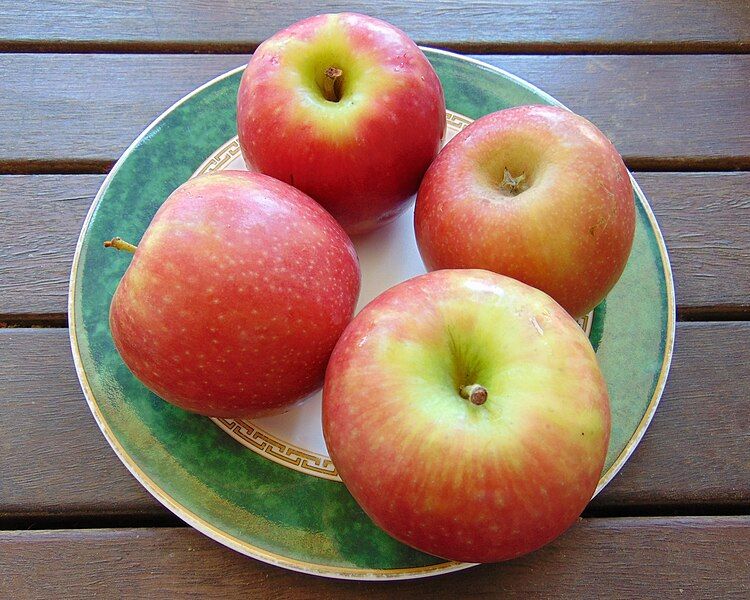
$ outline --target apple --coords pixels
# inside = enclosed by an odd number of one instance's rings
[[[407,206],[430,163],[438,153],[446,125],[445,104],[440,80],[422,52],[406,34],[386,22],[360,14],[345,13],[318,15],[296,23],[262,43],[251,58],[240,83],[237,104],[237,126],[242,153],[248,167],[282,180],[306,192],[328,210],[350,234],[359,234],[379,227],[395,219]]]
[[[510,278],[482,270],[441,270],[414,278],[387,290],[360,312],[345,330],[330,359],[323,390],[323,430],[329,453],[350,493],[375,523],[395,538],[422,551],[448,559],[471,562],[492,562],[513,558],[545,545],[572,525],[594,493],[606,458],[611,419],[607,389],[589,341],[572,317],[545,293]]]
[[[574,317],[584,316],[600,302],[620,277],[629,256],[635,228],[635,211],[633,191],[628,171],[614,146],[595,126],[582,117],[562,108],[530,105],[499,111],[476,120],[449,142],[427,172],[419,190],[415,210],[415,232],[420,253],[428,270],[455,268],[481,268],[509,276],[547,292]]]
[[[165,400],[184,409],[209,416],[252,417],[283,411],[321,386],[326,364],[334,345],[353,314],[359,293],[360,269],[351,241],[333,218],[303,192],[267,176],[240,171],[225,171],[189,180],[173,192],[156,213],[137,248],[117,238],[105,244],[136,252],[114,294],[110,311],[110,327],[115,346],[126,365],[143,384]]]

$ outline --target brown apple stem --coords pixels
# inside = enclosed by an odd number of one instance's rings
[[[126,251],[132,253],[136,252],[137,246],[136,246],[125,241],[119,237],[115,237],[110,240],[104,242],[104,247],[108,248],[111,247],[121,251]]]
[[[478,406],[483,404],[486,402],[488,395],[487,389],[478,384],[461,386],[459,393],[462,398],[470,400],[473,404]]]
[[[524,191],[529,187],[526,181],[525,173],[522,173],[516,177],[513,176],[507,168],[505,168],[503,180],[500,185],[501,189],[510,195],[514,196]]]
[[[343,71],[336,67],[331,66],[325,71],[324,88],[323,90],[325,99],[332,102],[338,102],[340,99],[340,84]]]

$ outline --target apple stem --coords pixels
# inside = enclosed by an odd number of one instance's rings
[[[325,99],[332,102],[338,102],[340,99],[340,84],[343,71],[336,67],[331,66],[325,71],[324,88],[323,90]],[[337,90],[337,85],[338,83],[339,90]]]
[[[104,247],[108,248],[111,247],[121,251],[126,251],[132,253],[136,252],[137,246],[136,246],[125,241],[119,237],[115,237],[110,240],[104,242]]]
[[[516,177],[511,174],[508,168],[504,168],[504,175],[503,180],[500,185],[503,190],[514,196],[524,191],[529,187],[526,181],[525,173],[522,173]]]
[[[470,400],[473,404],[478,406],[483,404],[486,402],[488,395],[487,389],[478,384],[461,386],[459,393],[462,398]]]

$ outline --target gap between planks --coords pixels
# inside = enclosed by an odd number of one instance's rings
[[[446,42],[431,40],[417,40],[418,45],[467,54],[532,55],[536,54],[577,55],[611,55],[615,54],[630,55],[659,55],[674,54],[687,55],[710,54],[750,54],[750,45],[742,41],[704,41],[698,40],[674,42],[593,42],[589,41],[573,42],[473,42],[469,41],[455,42]],[[162,42],[140,41],[6,40],[0,40],[0,53],[68,53],[91,54],[179,54],[183,53],[222,54],[254,53],[261,41],[239,42],[196,42],[172,41]]]
[[[708,322],[750,321],[750,307],[724,307],[718,306],[710,307],[688,307],[677,310],[677,322]],[[7,328],[68,328],[67,314],[61,313],[52,313],[50,314],[18,314],[6,315],[0,314],[0,329]]]
[[[86,529],[157,528],[190,527],[173,513],[153,514],[91,514],[70,512],[65,514],[32,514],[28,515],[16,514],[11,517],[0,514],[0,531]],[[590,506],[583,512],[580,518],[589,521],[600,519],[655,518],[690,518],[736,516],[750,516],[750,505],[740,503],[732,505],[678,505],[650,505],[606,506],[602,507]]]
[[[666,173],[672,172],[683,173],[699,172],[716,173],[750,172],[750,155],[746,156],[718,157],[664,157],[660,158],[644,157],[631,157],[625,160],[626,165],[630,171]],[[115,164],[116,159],[110,160],[64,160],[60,161],[38,160],[0,160],[0,175],[42,175],[69,174],[73,175],[100,174],[107,174]]]

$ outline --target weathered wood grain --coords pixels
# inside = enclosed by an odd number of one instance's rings
[[[740,507],[750,504],[750,408],[747,401],[747,392],[750,388],[750,322],[726,322],[722,323],[678,323],[675,348],[667,385],[655,417],[639,447],[617,477],[594,501],[592,508],[643,507],[709,507],[719,505]]]
[[[165,511],[135,482],[109,448],[89,412],[76,380],[65,329],[0,329],[0,515],[10,519],[42,519],[48,517],[166,515]],[[592,510],[612,514],[635,507],[736,507],[750,502],[750,410],[745,391],[750,388],[750,373],[744,366],[750,362],[750,322],[734,323],[682,323],[678,326],[676,351],[667,388],[652,425],[632,459],[592,505]]]
[[[591,0],[439,0],[278,3],[267,0],[179,1],[42,0],[32,5],[0,0],[0,401],[0,528],[80,527],[137,524],[140,528],[43,531],[0,531],[0,598],[82,598],[269,597],[283,599],[314,597],[575,597],[746,598],[750,596],[750,517],[590,518],[601,515],[746,513],[750,502],[750,322],[679,323],[672,371],[662,403],[641,445],[623,470],[588,509],[586,518],[560,540],[528,558],[431,579],[383,585],[325,580],[278,569],[241,556],[186,527],[147,528],[149,524],[174,525],[177,521],[130,476],[104,440],[87,408],[77,382],[64,329],[2,329],[3,322],[63,325],[69,267],[80,225],[103,176],[113,162],[153,118],[186,93],[229,68],[241,65],[260,41],[297,19],[323,11],[358,10],[388,19],[425,45],[483,54],[482,59],[530,80],[597,124],[614,142],[632,169],[647,171],[750,170],[750,11],[746,0]],[[750,173],[636,173],[657,214],[671,253],[681,316],[693,319],[750,316]]]
[[[237,554],[189,528],[0,532],[0,596],[17,599],[98,598],[269,598],[288,600],[303,598],[481,598],[501,596],[505,598],[718,598],[746,598],[750,591],[750,517],[588,519],[580,522],[560,538],[535,553],[507,563],[480,566],[430,579],[389,582],[336,581],[283,570]]]
[[[356,11],[386,19],[420,42],[432,45],[476,51],[513,52],[702,52],[743,51],[750,42],[750,16],[743,0],[686,0],[635,0],[627,2],[564,0],[518,2],[514,0],[415,0],[408,2],[385,0],[376,4],[362,0],[293,3],[226,1],[219,4],[196,0],[159,0],[154,2],[87,0],[42,1],[34,4],[33,19],[22,2],[0,1],[0,48],[42,50],[167,51],[171,50],[212,52],[247,51],[272,34],[302,18],[322,12]]]
[[[667,242],[676,282],[678,306],[696,315],[750,309],[750,226],[750,173],[639,173],[634,174],[652,204]],[[103,179],[102,175],[55,175],[9,176],[0,176],[0,296],[0,321],[22,322],[32,314],[37,320],[59,315],[60,322],[64,324],[69,271],[79,230],[89,206]]]
[[[70,521],[81,517],[109,515],[141,516],[166,513],[159,503],[148,494],[118,460],[101,433],[88,409],[77,380],[67,336],[67,329],[0,329],[0,518],[28,519],[31,526],[39,516],[55,517],[64,516]]]
[[[74,250],[83,220],[104,177],[100,175],[43,175],[39,176],[0,176],[0,266],[0,321],[9,318],[17,320],[29,314],[64,315],[67,310],[67,287]]]
[[[646,195],[655,213],[666,242],[674,275],[678,308],[698,318],[704,309],[712,308],[710,316],[716,316],[727,310],[743,313],[750,309],[750,202],[750,173],[654,173],[636,172],[635,177]]]
[[[665,170],[750,168],[750,101],[745,85],[750,76],[750,55],[694,56],[488,56],[483,59],[530,80],[597,124],[613,141],[632,168]],[[122,55],[0,54],[0,72],[4,73],[0,96],[4,117],[0,122],[0,139],[13,142],[0,145],[0,172],[81,172],[104,171],[154,118],[186,93],[228,69],[244,64],[248,56]]]

